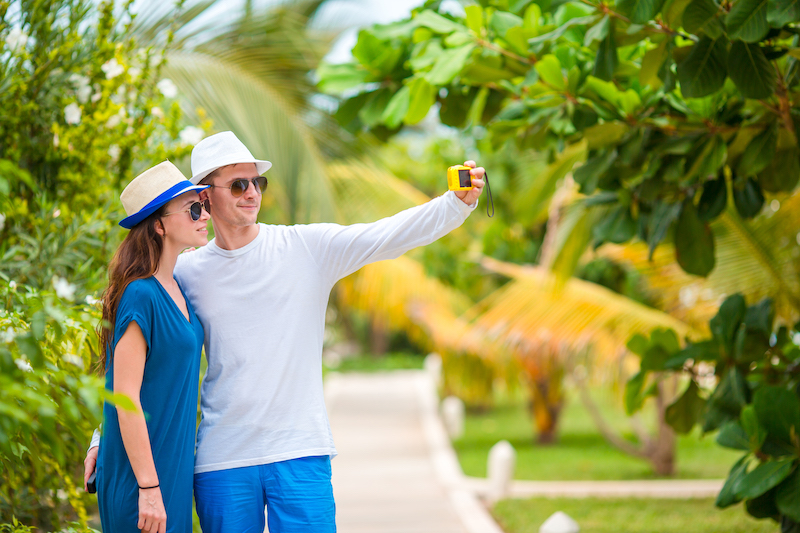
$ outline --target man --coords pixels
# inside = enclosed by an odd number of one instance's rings
[[[321,359],[326,307],[335,282],[371,262],[394,258],[415,247],[428,244],[459,226],[476,206],[483,187],[484,170],[471,161],[474,190],[447,193],[427,203],[370,224],[317,224],[286,226],[257,224],[257,216],[267,181],[262,175],[272,163],[255,159],[231,131],[204,138],[192,151],[192,182],[210,185],[204,199],[214,222],[215,238],[206,247],[180,256],[174,272],[205,329],[205,346],[208,368],[201,387],[202,418],[197,435],[194,489],[198,516],[204,533],[263,532],[265,505],[271,533],[335,531],[335,507],[331,484],[330,458],[336,455],[323,398]],[[94,468],[98,448],[92,447],[86,458],[86,478]]]

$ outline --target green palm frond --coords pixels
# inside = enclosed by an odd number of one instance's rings
[[[333,163],[328,165],[328,174],[344,223],[371,222],[426,202],[431,199],[408,183],[369,163],[353,160],[342,163]]]
[[[276,197],[281,221],[291,223],[338,220],[338,215],[322,158],[303,120],[291,112],[291,108],[274,89],[235,66],[211,57],[196,53],[173,53],[164,71],[176,84],[189,101],[202,108],[218,130],[232,129],[257,157],[267,158],[275,163],[270,172],[270,188],[275,194],[264,198]],[[267,212],[271,206],[265,205]]]

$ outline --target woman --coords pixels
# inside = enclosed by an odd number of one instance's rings
[[[101,363],[105,369],[107,389],[131,399],[134,409],[125,401],[104,405],[104,422],[97,468],[98,500],[103,531],[111,533],[137,533],[141,531],[156,533],[189,533],[192,529],[192,489],[199,367],[204,330],[172,274],[178,256],[185,248],[206,245],[208,213],[202,209],[198,192],[208,187],[192,185],[172,163],[164,162],[136,177],[122,193],[121,200],[128,216],[119,223],[130,230],[114,256],[109,269],[109,284],[103,296],[103,321],[98,329],[101,343]]]

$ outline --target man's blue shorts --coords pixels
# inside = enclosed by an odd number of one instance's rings
[[[266,505],[270,533],[335,533],[335,506],[331,481],[330,456],[313,456],[262,465],[199,473],[194,475],[194,489],[197,513],[203,533],[263,533],[265,525],[265,509]]]

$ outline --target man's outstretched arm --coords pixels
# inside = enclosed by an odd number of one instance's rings
[[[450,191],[426,203],[371,223],[345,226],[334,224],[314,224],[294,227],[301,235],[308,250],[332,286],[337,281],[367,264],[377,261],[395,258],[412,249],[433,242],[460,226],[476,206],[484,185],[482,168],[474,168],[470,171],[474,188],[467,191]],[[466,166],[475,167],[474,161],[467,161]]]

